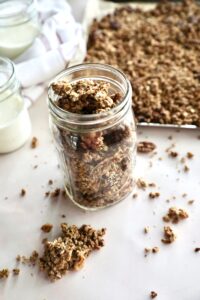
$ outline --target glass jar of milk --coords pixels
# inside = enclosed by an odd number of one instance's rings
[[[7,58],[0,57],[0,153],[5,153],[13,151],[17,149],[23,145],[26,141],[30,135],[31,129],[31,125],[29,115],[23,99],[20,93],[20,86],[18,81],[15,76],[15,71],[13,63]]]
[[[0,55],[14,59],[26,50],[33,42],[35,38],[39,33],[40,29],[36,8],[34,0],[7,0],[5,1],[0,1]]]

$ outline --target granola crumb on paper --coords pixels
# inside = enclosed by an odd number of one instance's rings
[[[5,269],[1,269],[0,272],[0,279],[4,279],[8,278],[9,274],[9,271],[6,267]]]
[[[52,242],[48,241],[44,244],[44,252],[39,262],[40,270],[46,273],[47,277],[52,281],[59,279],[61,279],[63,275],[65,275],[67,271],[74,270],[78,270],[82,268],[84,264],[85,260],[93,250],[98,250],[104,246],[104,242],[103,237],[105,233],[105,229],[95,230],[89,225],[82,225],[79,229],[76,225],[69,226],[65,223],[61,224],[62,235],[53,241]]]
[[[159,247],[155,246],[157,247],[153,247],[152,249],[152,253],[154,253],[154,254],[159,252],[160,251]]]
[[[187,193],[183,193],[182,196],[183,198],[187,197]]]
[[[156,147],[157,146],[153,143],[148,141],[142,141],[138,143],[137,148],[137,152],[140,153],[150,153],[154,151]]]
[[[144,233],[147,234],[148,234],[150,230],[149,226],[146,226],[144,229]]]
[[[38,138],[37,137],[33,137],[31,141],[31,148],[33,149],[37,147],[39,143]]]
[[[185,171],[183,172],[187,172],[185,173],[189,172],[190,168],[186,165],[185,165],[183,170]]]
[[[22,187],[20,194],[21,197],[24,197],[26,194],[26,190],[23,188]]]
[[[52,224],[46,223],[47,224],[43,224],[41,227],[41,229],[44,233],[48,233],[52,230],[53,226]]]
[[[52,198],[56,198],[59,197],[61,190],[60,188],[56,188],[55,190],[50,193],[50,197]]]
[[[150,296],[151,299],[153,299],[157,297],[158,295],[155,291],[151,291]]]
[[[137,188],[140,189],[145,190],[147,186],[147,184],[143,179],[139,178],[136,182]]]
[[[178,152],[174,151],[170,151],[168,154],[170,157],[175,158],[178,156]]]
[[[48,184],[51,185],[53,184],[53,180],[51,179],[49,179]]]
[[[138,194],[136,193],[134,193],[132,197],[134,198],[134,199],[138,197]]]
[[[164,229],[164,238],[160,240],[165,244],[170,244],[174,242],[175,241],[177,237],[172,228],[168,226],[165,226]]]
[[[154,199],[159,197],[160,195],[160,193],[158,192],[150,192],[149,194],[149,198]]]
[[[12,274],[16,276],[19,275],[20,271],[20,269],[19,268],[15,268],[11,271],[14,273]]]
[[[189,217],[188,213],[184,210],[180,208],[172,207],[170,209],[169,207],[168,213],[163,217],[163,221],[167,222],[171,222],[170,221],[175,224],[179,223],[180,220],[183,220]]]
[[[188,159],[192,159],[194,156],[195,155],[191,152],[187,152],[187,157]]]
[[[187,203],[190,205],[191,205],[196,201],[194,200],[189,200]]]
[[[200,252],[200,247],[196,247],[194,250],[194,252]]]
[[[182,157],[180,161],[183,165],[186,161],[186,158],[184,157]]]

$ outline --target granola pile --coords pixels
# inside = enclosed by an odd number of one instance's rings
[[[169,208],[168,212],[163,218],[164,221],[166,222],[170,222],[170,221],[175,224],[178,223],[179,223],[180,220],[184,220],[184,219],[188,218],[188,213],[184,210],[180,208],[172,207],[170,208]]]
[[[132,190],[133,182],[134,154],[136,146],[136,142],[134,126],[130,121],[124,118],[112,126],[111,122],[102,128],[92,128],[85,131],[81,128],[74,130],[70,128],[57,125],[54,128],[54,135],[57,141],[61,146],[60,155],[64,168],[66,189],[69,196],[73,201],[82,207],[93,209],[107,206],[119,201],[127,195]],[[56,105],[63,110],[81,115],[84,114],[100,114],[115,107],[121,102],[122,98],[118,92],[114,93],[110,91],[110,87],[109,83],[101,81],[85,80],[81,80],[73,83],[69,83],[64,81],[53,83],[51,87],[55,95],[56,100]]]
[[[97,250],[104,246],[103,236],[105,233],[105,229],[95,230],[89,225],[82,225],[79,229],[76,225],[69,226],[65,223],[61,224],[62,235],[53,241],[52,242],[48,241],[44,244],[44,253],[40,260],[40,269],[45,272],[48,277],[51,281],[54,281],[61,278],[67,271],[74,270],[79,270],[84,264],[85,260],[93,250]]]
[[[107,15],[100,20],[94,20],[91,26],[88,40],[86,62],[96,62],[109,64],[124,71],[130,80],[133,88],[133,107],[136,118],[139,123],[146,122],[181,125],[188,124],[200,126],[200,108],[199,104],[200,98],[200,32],[199,28],[200,18],[200,7],[198,3],[193,0],[186,0],[178,2],[162,1],[153,9],[148,11],[144,11],[138,8],[134,9],[129,6],[126,6],[116,9],[113,14]]]

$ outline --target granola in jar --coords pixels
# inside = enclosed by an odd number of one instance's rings
[[[136,146],[136,136],[135,125],[131,107],[131,88],[129,83],[124,74],[109,66],[96,64],[85,64],[70,68],[59,75],[50,85],[49,90],[50,125],[64,172],[64,178],[67,195],[80,207],[93,210],[111,205],[118,202],[125,197],[132,191]]]

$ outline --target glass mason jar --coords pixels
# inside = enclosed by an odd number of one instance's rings
[[[5,1],[0,1],[0,55],[13,59],[15,58],[25,51],[33,42],[35,38],[39,33],[40,29],[36,8],[35,1],[33,0],[7,0]]]
[[[15,74],[14,64],[8,59],[0,57],[0,153],[5,153],[13,151],[17,149],[23,145],[29,137],[31,130],[31,125],[29,115],[22,96],[21,95],[19,81],[16,79]]]
[[[65,111],[56,105],[56,96],[53,91],[50,84],[48,92],[50,119],[50,128],[52,132],[64,174],[64,183],[67,195],[77,205],[82,208],[90,210],[94,210],[112,205],[125,198],[132,190],[134,183],[134,173],[136,150],[136,127],[131,106],[132,100],[132,91],[130,83],[124,74],[116,69],[108,65],[98,64],[83,64],[71,67],[59,74],[52,82],[65,81],[70,83],[86,79],[97,81],[104,81],[110,84],[109,93],[120,93],[122,96],[122,101],[115,107],[110,110],[95,114],[78,114]],[[98,148],[99,142],[105,146]]]

